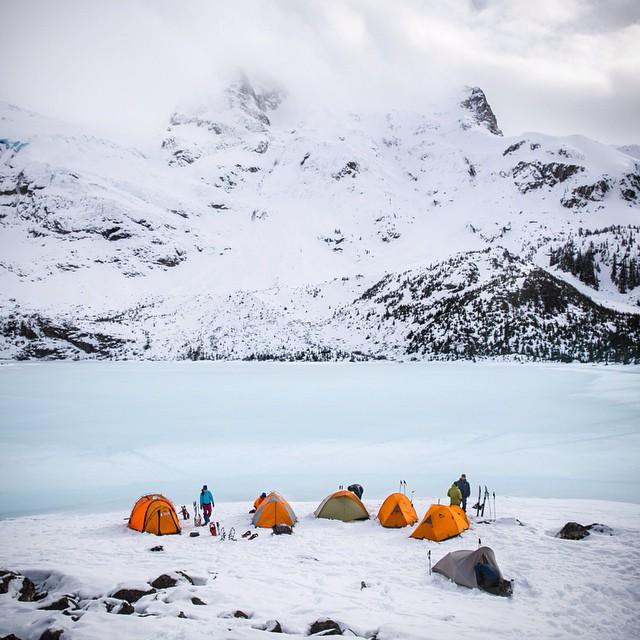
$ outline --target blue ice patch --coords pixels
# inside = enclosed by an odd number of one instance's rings
[[[5,138],[0,138],[0,152],[9,149],[16,150],[14,151],[18,152],[29,144],[27,142],[17,141],[13,141],[9,139]]]

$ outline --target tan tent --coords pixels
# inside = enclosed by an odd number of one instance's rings
[[[317,518],[323,518],[340,520],[346,522],[369,519],[370,516],[365,506],[355,494],[350,491],[340,490],[326,497],[318,507],[314,513]]]

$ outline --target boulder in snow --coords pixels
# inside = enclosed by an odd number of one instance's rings
[[[151,588],[149,590],[135,589],[131,589],[123,588],[113,593],[111,597],[128,602],[130,604],[137,602],[141,597],[155,593],[155,589]]]
[[[264,630],[268,632],[279,633],[283,633],[282,627],[278,620],[268,620],[265,625]]]
[[[158,589],[164,589],[171,588],[176,586],[178,581],[174,578],[166,574],[162,574],[150,583],[153,588]]]
[[[132,615],[135,611],[133,605],[125,601],[124,600],[114,613],[121,615]]]
[[[308,633],[309,636],[318,635],[324,636],[333,635],[343,635],[340,625],[335,621],[328,618],[320,618],[310,625]]]
[[[72,608],[74,609],[78,607],[77,599],[74,595],[67,594],[45,606],[40,607],[40,609],[45,610],[53,610],[62,611],[66,609]]]
[[[237,618],[245,619],[249,619],[251,616],[248,614],[240,610],[237,610],[233,612],[232,617]]]
[[[64,630],[60,629],[47,629],[40,636],[39,640],[59,640],[64,633]]]
[[[562,529],[558,532],[557,537],[564,539],[573,540],[580,540],[590,535],[589,532],[588,527],[575,522],[569,522],[564,525]]]
[[[24,602],[32,602],[40,600],[46,597],[47,593],[45,592],[39,593],[36,588],[35,584],[27,577],[23,577],[22,586],[20,590],[18,600]]]

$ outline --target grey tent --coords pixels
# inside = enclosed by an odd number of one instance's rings
[[[504,579],[496,560],[493,550],[488,547],[481,547],[475,550],[462,550],[450,552],[434,565],[433,571],[443,575],[459,585],[471,588],[480,588],[494,594],[508,596],[512,595],[512,586],[510,581]],[[494,579],[489,583],[482,578],[488,568]]]

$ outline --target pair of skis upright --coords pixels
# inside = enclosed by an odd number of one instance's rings
[[[496,496],[495,491],[490,493],[486,485],[484,487],[484,494],[482,491],[482,486],[479,486],[478,500],[476,504],[473,508],[476,509],[476,517],[484,517],[485,513],[485,509],[488,505],[488,518],[495,520],[496,518],[496,503],[495,505]],[[493,497],[493,514],[492,516],[491,497]]]

